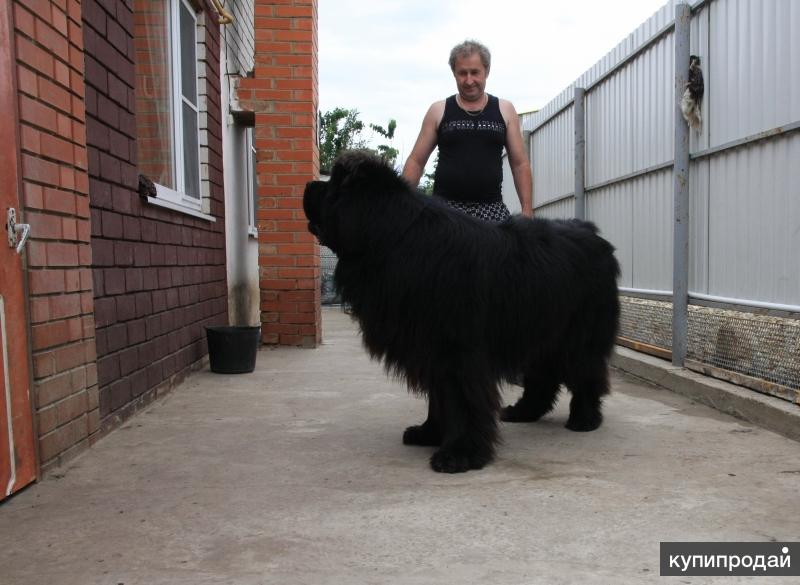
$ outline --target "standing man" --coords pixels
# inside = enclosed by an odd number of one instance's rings
[[[532,174],[525,151],[517,113],[511,102],[485,93],[485,87],[490,68],[491,57],[488,49],[477,41],[467,40],[452,49],[449,61],[456,83],[458,92],[444,100],[433,103],[425,115],[420,133],[401,174],[413,185],[418,185],[431,153],[438,145],[439,159],[435,175],[433,193],[454,207],[479,218],[492,221],[501,221],[511,215],[502,200],[502,149],[506,148],[516,190],[525,216],[532,217]]]

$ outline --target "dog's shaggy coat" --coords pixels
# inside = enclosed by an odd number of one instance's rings
[[[334,284],[360,325],[364,343],[373,358],[382,359],[388,371],[403,378],[411,390],[426,395],[430,410],[426,422],[405,429],[404,444],[439,446],[430,461],[435,471],[458,472],[480,468],[492,460],[498,439],[497,418],[507,421],[535,421],[553,408],[561,382],[572,392],[567,428],[577,431],[592,431],[602,423],[601,399],[608,391],[607,363],[614,343],[619,313],[617,283],[619,268],[611,246],[590,222],[516,218],[494,225],[467,216],[418,192],[378,159],[363,153],[346,153],[335,163],[329,182],[310,182],[305,189],[304,204],[310,231],[338,255]],[[502,410],[498,382],[517,379],[522,372],[525,392],[516,404]]]

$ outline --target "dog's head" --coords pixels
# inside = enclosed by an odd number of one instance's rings
[[[386,197],[397,193],[398,189],[407,190],[407,185],[390,166],[373,154],[362,151],[348,151],[339,156],[333,166],[330,181],[312,181],[307,184],[304,193],[303,206],[307,218],[309,231],[339,256],[359,253],[366,244],[366,233],[385,209]]]

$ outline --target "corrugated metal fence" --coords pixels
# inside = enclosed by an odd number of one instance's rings
[[[690,5],[689,52],[700,57],[705,81],[701,130],[690,130],[688,273],[689,308],[687,365],[798,402],[800,391],[800,122],[800,0],[694,0]],[[536,214],[543,217],[571,217],[575,214],[576,88],[584,89],[585,187],[586,215],[615,246],[622,267],[623,313],[622,335],[629,344],[667,355],[672,348],[671,300],[675,275],[673,267],[675,133],[676,114],[675,29],[676,3],[671,1],[539,112],[523,116],[523,130],[530,133]]]

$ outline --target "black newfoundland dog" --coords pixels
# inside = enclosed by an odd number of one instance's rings
[[[470,217],[418,192],[379,159],[359,151],[342,155],[333,167],[329,182],[312,181],[305,189],[304,208],[311,232],[339,256],[334,278],[337,289],[359,323],[365,345],[372,357],[383,361],[388,372],[404,379],[410,390],[427,396],[430,411],[425,423],[405,429],[404,444],[438,446],[429,463],[435,471],[452,473],[481,468],[492,460],[498,439],[497,418],[512,422],[535,421],[553,408],[562,382],[572,393],[567,429],[590,432],[602,424],[601,399],[609,390],[607,363],[613,347],[620,312],[616,280],[620,270],[610,245],[591,223],[576,220],[560,221],[515,217],[496,225]],[[524,393],[516,404],[502,409],[498,383],[517,379],[524,374]]]

